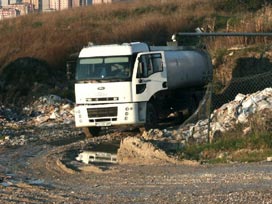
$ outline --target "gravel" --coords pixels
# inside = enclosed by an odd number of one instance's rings
[[[259,203],[272,203],[271,195],[272,191],[272,163],[266,161],[255,163],[238,163],[219,165],[198,164],[190,165],[165,163],[152,165],[122,164],[111,165],[93,164],[86,165],[75,160],[78,152],[82,149],[90,148],[105,141],[118,140],[137,133],[127,132],[115,132],[111,134],[106,134],[100,137],[86,140],[80,130],[74,128],[72,124],[49,125],[15,128],[5,128],[6,133],[10,136],[9,140],[20,138],[26,142],[19,145],[12,145],[8,142],[0,145],[0,191],[1,203],[5,204],[16,203],[158,203]],[[101,171],[93,171],[94,167]]]

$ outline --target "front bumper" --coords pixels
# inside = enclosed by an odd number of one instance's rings
[[[134,125],[143,124],[145,121],[145,103],[122,103],[120,104],[114,104],[92,105],[77,105],[75,108],[75,122],[76,127],[85,127],[98,126],[98,127],[118,125]]]

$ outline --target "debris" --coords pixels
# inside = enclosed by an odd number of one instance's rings
[[[34,115],[29,121],[28,124],[33,124],[38,125],[42,124],[46,122],[64,123],[66,124],[75,122],[74,121],[74,116],[73,111],[74,103],[68,99],[64,99],[58,96],[54,95],[49,95],[41,97],[28,106],[24,108],[25,111],[29,116]]]
[[[34,179],[36,180],[32,179],[34,180],[30,180],[29,179],[28,184],[33,185],[44,185],[44,183],[45,183],[43,179]]]
[[[238,94],[234,101],[229,102],[218,109],[214,111],[212,120],[211,124],[211,128],[212,132],[219,130],[225,132],[234,129],[236,124],[240,123],[245,125],[248,121],[249,117],[255,114],[260,113],[268,109],[272,110],[272,103],[270,102],[272,99],[272,88],[266,88],[265,90],[259,91],[255,93],[246,95]],[[218,128],[215,124],[219,123],[222,128]]]
[[[229,131],[234,130],[237,124],[247,124],[250,118],[254,115],[260,115],[260,121],[264,121],[267,125],[268,130],[272,120],[268,118],[269,116],[268,112],[272,113],[272,88],[267,88],[259,92],[254,93],[245,95],[243,94],[238,94],[234,100],[227,103],[217,109],[211,114],[210,118],[211,120],[210,125],[211,141],[217,135],[221,132],[221,133]],[[195,124],[188,124],[180,128],[173,134],[175,132],[172,132],[172,138],[181,141],[187,141],[185,142],[193,141],[197,143],[205,143],[208,139],[207,135],[208,135],[207,131],[208,119],[204,120],[200,120]],[[244,134],[250,133],[251,127],[244,129]]]

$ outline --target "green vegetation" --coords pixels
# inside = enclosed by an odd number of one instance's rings
[[[272,121],[271,110],[267,110],[261,114],[256,114],[250,117],[249,118],[250,131],[247,135],[243,133],[244,126],[240,124],[236,126],[235,130],[221,134],[214,138],[211,143],[201,144],[190,144],[186,145],[184,149],[179,153],[181,159],[192,159],[209,163],[217,163],[240,162],[253,162],[266,160],[266,158],[272,156],[272,131],[271,123]]]
[[[42,22],[38,21],[37,21],[33,23],[32,26],[33,28],[37,28],[42,26],[44,24]]]
[[[217,9],[222,10],[228,12],[243,12],[247,11],[254,12],[260,9],[265,5],[269,3],[268,2],[267,0],[239,0],[239,4],[237,1],[238,0],[223,0],[216,5]]]
[[[269,156],[271,156],[272,152],[272,133],[267,131],[259,132],[253,132],[248,135],[243,135],[239,128],[237,130],[223,134],[222,137],[216,139],[208,144],[190,144],[185,147],[180,153],[180,159],[192,159],[200,161],[204,161],[208,163],[215,163],[240,162],[252,162],[265,160]]]

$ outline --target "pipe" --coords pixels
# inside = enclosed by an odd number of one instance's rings
[[[235,33],[229,32],[231,33],[225,32],[219,32],[215,33],[211,32],[212,33],[198,32],[180,32],[173,35],[186,36],[199,36],[203,37],[210,36],[230,36],[237,37],[241,36],[248,37],[265,36],[272,36],[272,32],[270,33],[247,33],[239,32]]]

